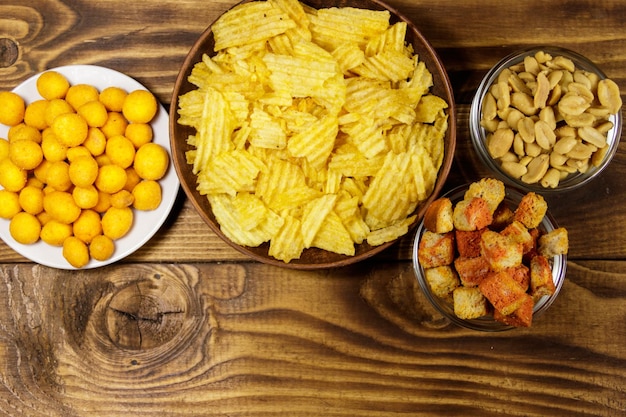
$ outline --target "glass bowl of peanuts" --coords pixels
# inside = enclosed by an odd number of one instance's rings
[[[478,88],[471,105],[469,120],[473,145],[481,160],[496,176],[510,184],[529,191],[550,192],[569,190],[582,186],[596,177],[608,166],[618,147],[622,128],[622,101],[618,85],[590,60],[571,50],[553,46],[538,46],[518,51],[503,58],[486,74]]]

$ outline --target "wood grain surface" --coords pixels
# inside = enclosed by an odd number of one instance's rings
[[[412,235],[406,236],[395,245],[368,261],[344,268],[316,271],[295,271],[251,262],[212,234],[182,193],[162,229],[143,247],[122,262],[92,271],[61,271],[33,264],[0,241],[0,415],[20,417],[145,416],[441,416],[626,416],[626,144],[621,144],[611,166],[594,182],[578,190],[547,198],[553,215],[569,231],[570,243],[566,281],[555,304],[529,328],[493,334],[466,330],[450,325],[430,306],[416,284],[411,263]],[[178,69],[198,35],[234,2],[218,0],[103,1],[75,0],[4,0],[0,5],[0,90],[10,90],[27,78],[46,69],[69,64],[97,64],[121,71],[143,83],[168,107]],[[443,1],[395,0],[388,2],[412,20],[439,53],[451,78],[458,106],[456,157],[446,189],[488,175],[471,148],[467,125],[470,100],[482,76],[498,59],[523,46],[550,44],[570,48],[592,59],[626,92],[626,3],[621,1]]]

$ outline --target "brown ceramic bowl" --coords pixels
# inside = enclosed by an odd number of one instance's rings
[[[201,60],[203,53],[213,55],[214,38],[210,26],[201,35],[189,52],[184,61],[177,77],[172,96],[170,114],[170,139],[174,164],[184,191],[198,212],[211,229],[227,243],[237,250],[260,262],[288,268],[308,270],[343,266],[363,260],[379,253],[395,242],[390,242],[374,247],[365,244],[357,245],[355,256],[340,255],[316,248],[305,249],[300,258],[287,263],[276,259],[268,255],[269,243],[256,247],[243,247],[231,241],[221,232],[206,196],[201,195],[196,189],[196,175],[192,173],[191,165],[187,165],[185,153],[192,148],[186,143],[188,136],[196,133],[193,128],[177,124],[178,97],[197,87],[188,82],[188,78],[194,65]],[[421,219],[428,204],[439,195],[450,170],[453,159],[456,142],[456,113],[452,88],[444,66],[431,45],[411,22],[397,11],[378,0],[304,0],[303,3],[316,8],[348,6],[376,10],[388,10],[391,15],[391,24],[403,20],[408,24],[407,39],[433,76],[434,84],[430,92],[445,99],[449,106],[447,110],[449,126],[444,140],[445,154],[434,190],[428,200],[419,205],[416,209],[417,218],[411,229],[412,231]]]

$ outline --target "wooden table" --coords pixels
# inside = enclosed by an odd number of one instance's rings
[[[0,243],[0,414],[14,416],[179,416],[202,415],[244,416],[383,416],[420,415],[617,416],[626,414],[626,146],[622,143],[611,166],[591,185],[547,200],[558,223],[570,230],[570,250],[566,281],[554,306],[530,328],[494,334],[469,331],[444,323],[415,285],[411,261],[411,235],[368,262],[336,270],[296,271],[253,263],[217,238],[202,221],[182,193],[165,225],[145,246],[123,261],[97,270],[70,272],[37,266]],[[79,0],[4,0],[0,6],[0,90],[10,90],[26,78],[45,69],[68,64],[94,64],[109,67],[135,77],[168,105],[178,68],[198,35],[234,2],[222,0],[99,1]],[[480,79],[493,63],[513,50],[530,45],[551,44],[571,48],[593,60],[626,91],[626,3],[618,1],[443,1],[390,0],[391,4],[412,19],[441,56],[450,75],[458,104],[458,151],[446,188],[487,175],[472,152],[467,126],[469,103]]]

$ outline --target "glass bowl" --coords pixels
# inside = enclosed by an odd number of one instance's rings
[[[523,63],[526,57],[533,56],[538,52],[542,51],[549,54],[553,57],[561,56],[570,59],[574,64],[576,69],[596,74],[599,80],[608,78],[604,72],[588,59],[581,55],[568,49],[552,46],[539,46],[521,50],[507,56],[497,63],[485,76],[479,86],[471,104],[469,119],[469,125],[472,143],[480,159],[495,176],[509,184],[524,190],[546,193],[551,193],[578,188],[595,178],[609,165],[618,147],[622,128],[622,109],[607,118],[614,126],[606,133],[607,150],[600,162],[596,165],[589,164],[589,168],[584,173],[575,172],[560,180],[557,186],[553,188],[543,186],[539,182],[530,184],[510,175],[502,168],[500,163],[492,157],[487,147],[487,130],[481,125],[485,96],[503,70],[512,66]],[[561,121],[557,126],[561,126],[565,122]]]
[[[418,260],[419,244],[421,238],[425,230],[423,219],[418,226],[414,243],[412,259],[415,274],[420,287],[428,300],[438,312],[451,322],[461,327],[474,330],[490,332],[495,332],[509,330],[517,328],[497,321],[490,315],[474,319],[461,319],[455,315],[452,303],[439,297],[434,294],[425,278],[424,270]],[[557,298],[565,279],[567,263],[567,255],[558,255],[549,260],[552,268],[552,276],[555,287],[555,293],[549,296],[544,296],[535,301],[533,312],[533,321],[545,313]],[[526,192],[512,187],[506,187],[506,195],[504,201],[510,208],[515,209]],[[443,195],[452,201],[453,205],[462,200],[470,184],[455,188]],[[545,215],[539,227],[540,231],[546,233],[559,227],[549,211]]]

